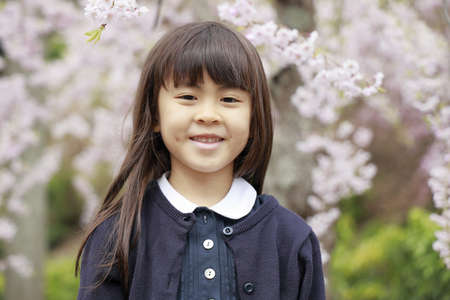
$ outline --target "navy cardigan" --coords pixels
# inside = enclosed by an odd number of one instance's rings
[[[325,292],[320,250],[318,240],[311,228],[301,217],[280,205],[272,195],[263,194],[256,197],[263,203],[252,215],[229,227],[223,234],[226,243],[232,252],[235,264],[237,289],[241,300],[325,300]],[[89,237],[82,254],[79,291],[77,300],[120,300],[124,299],[137,300],[176,300],[179,287],[187,236],[195,221],[194,213],[182,213],[172,206],[162,193],[154,179],[149,184],[144,195],[141,218],[141,233],[136,248],[130,248],[129,263],[129,277],[130,290],[128,295],[124,294],[118,269],[115,264],[105,283],[96,288],[91,288],[98,280],[103,271],[98,265],[111,247],[110,237],[117,215],[112,216],[99,225]]]

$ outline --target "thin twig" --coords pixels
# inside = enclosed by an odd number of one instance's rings
[[[162,0],[158,0],[157,9],[157,11],[155,19],[153,26],[153,28],[154,30],[157,26],[159,20],[162,4]]]
[[[450,25],[450,17],[448,11],[447,0],[443,0],[444,4],[444,15],[446,20],[449,25]]]

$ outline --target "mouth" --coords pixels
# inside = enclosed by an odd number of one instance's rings
[[[196,136],[194,137],[190,137],[190,140],[201,143],[209,144],[213,144],[218,143],[224,140],[223,138],[219,137],[204,137]]]
[[[218,137],[191,137],[190,139],[192,142],[198,149],[203,150],[214,150],[218,148],[222,143],[225,139]]]

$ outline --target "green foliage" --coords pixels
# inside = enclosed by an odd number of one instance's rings
[[[45,267],[45,300],[71,300],[76,299],[78,291],[79,281],[79,277],[74,277],[74,270],[75,262],[73,257],[62,257],[53,259],[47,261]],[[0,273],[0,300],[4,300],[4,279],[3,274]]]
[[[4,279],[3,274],[0,273],[0,300],[3,300],[4,298]]]
[[[0,241],[0,257],[3,258],[5,257],[7,253],[6,252],[6,243],[8,242],[4,241]]]
[[[45,38],[44,43],[44,58],[46,61],[50,61],[57,60],[63,58],[67,48],[67,46],[64,40],[61,35],[55,32]]]
[[[46,280],[45,295],[45,300],[71,300],[76,299],[78,291],[79,281],[79,276],[77,277],[74,276],[74,270],[75,262],[73,257],[62,257],[47,261],[45,273]]]
[[[340,202],[340,209],[345,212],[345,214],[352,218],[352,222],[355,223],[355,226],[361,224],[370,218],[370,213],[365,208],[365,202],[367,202],[370,197],[370,190],[360,195],[356,195],[346,198],[342,199]]]
[[[450,272],[445,266],[438,254],[432,248],[432,244],[435,240],[434,233],[438,228],[429,218],[429,212],[419,208],[414,208],[409,211],[406,225],[384,224],[379,221],[373,221],[365,225],[361,232],[357,233],[357,226],[352,214],[344,213],[337,224],[337,242],[329,264],[330,290],[334,300],[388,300],[397,299],[420,300],[450,300]]]
[[[82,212],[83,202],[76,192],[72,184],[73,171],[68,168],[62,168],[59,172],[54,175],[47,186],[48,206],[48,242],[50,249],[54,248],[75,230],[78,229],[79,218]]]

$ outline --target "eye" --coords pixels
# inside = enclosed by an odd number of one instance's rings
[[[235,103],[240,101],[232,97],[224,97],[226,98],[221,98],[224,99],[226,103]]]
[[[194,100],[195,96],[189,95],[184,95],[179,97],[179,98],[186,100]]]

